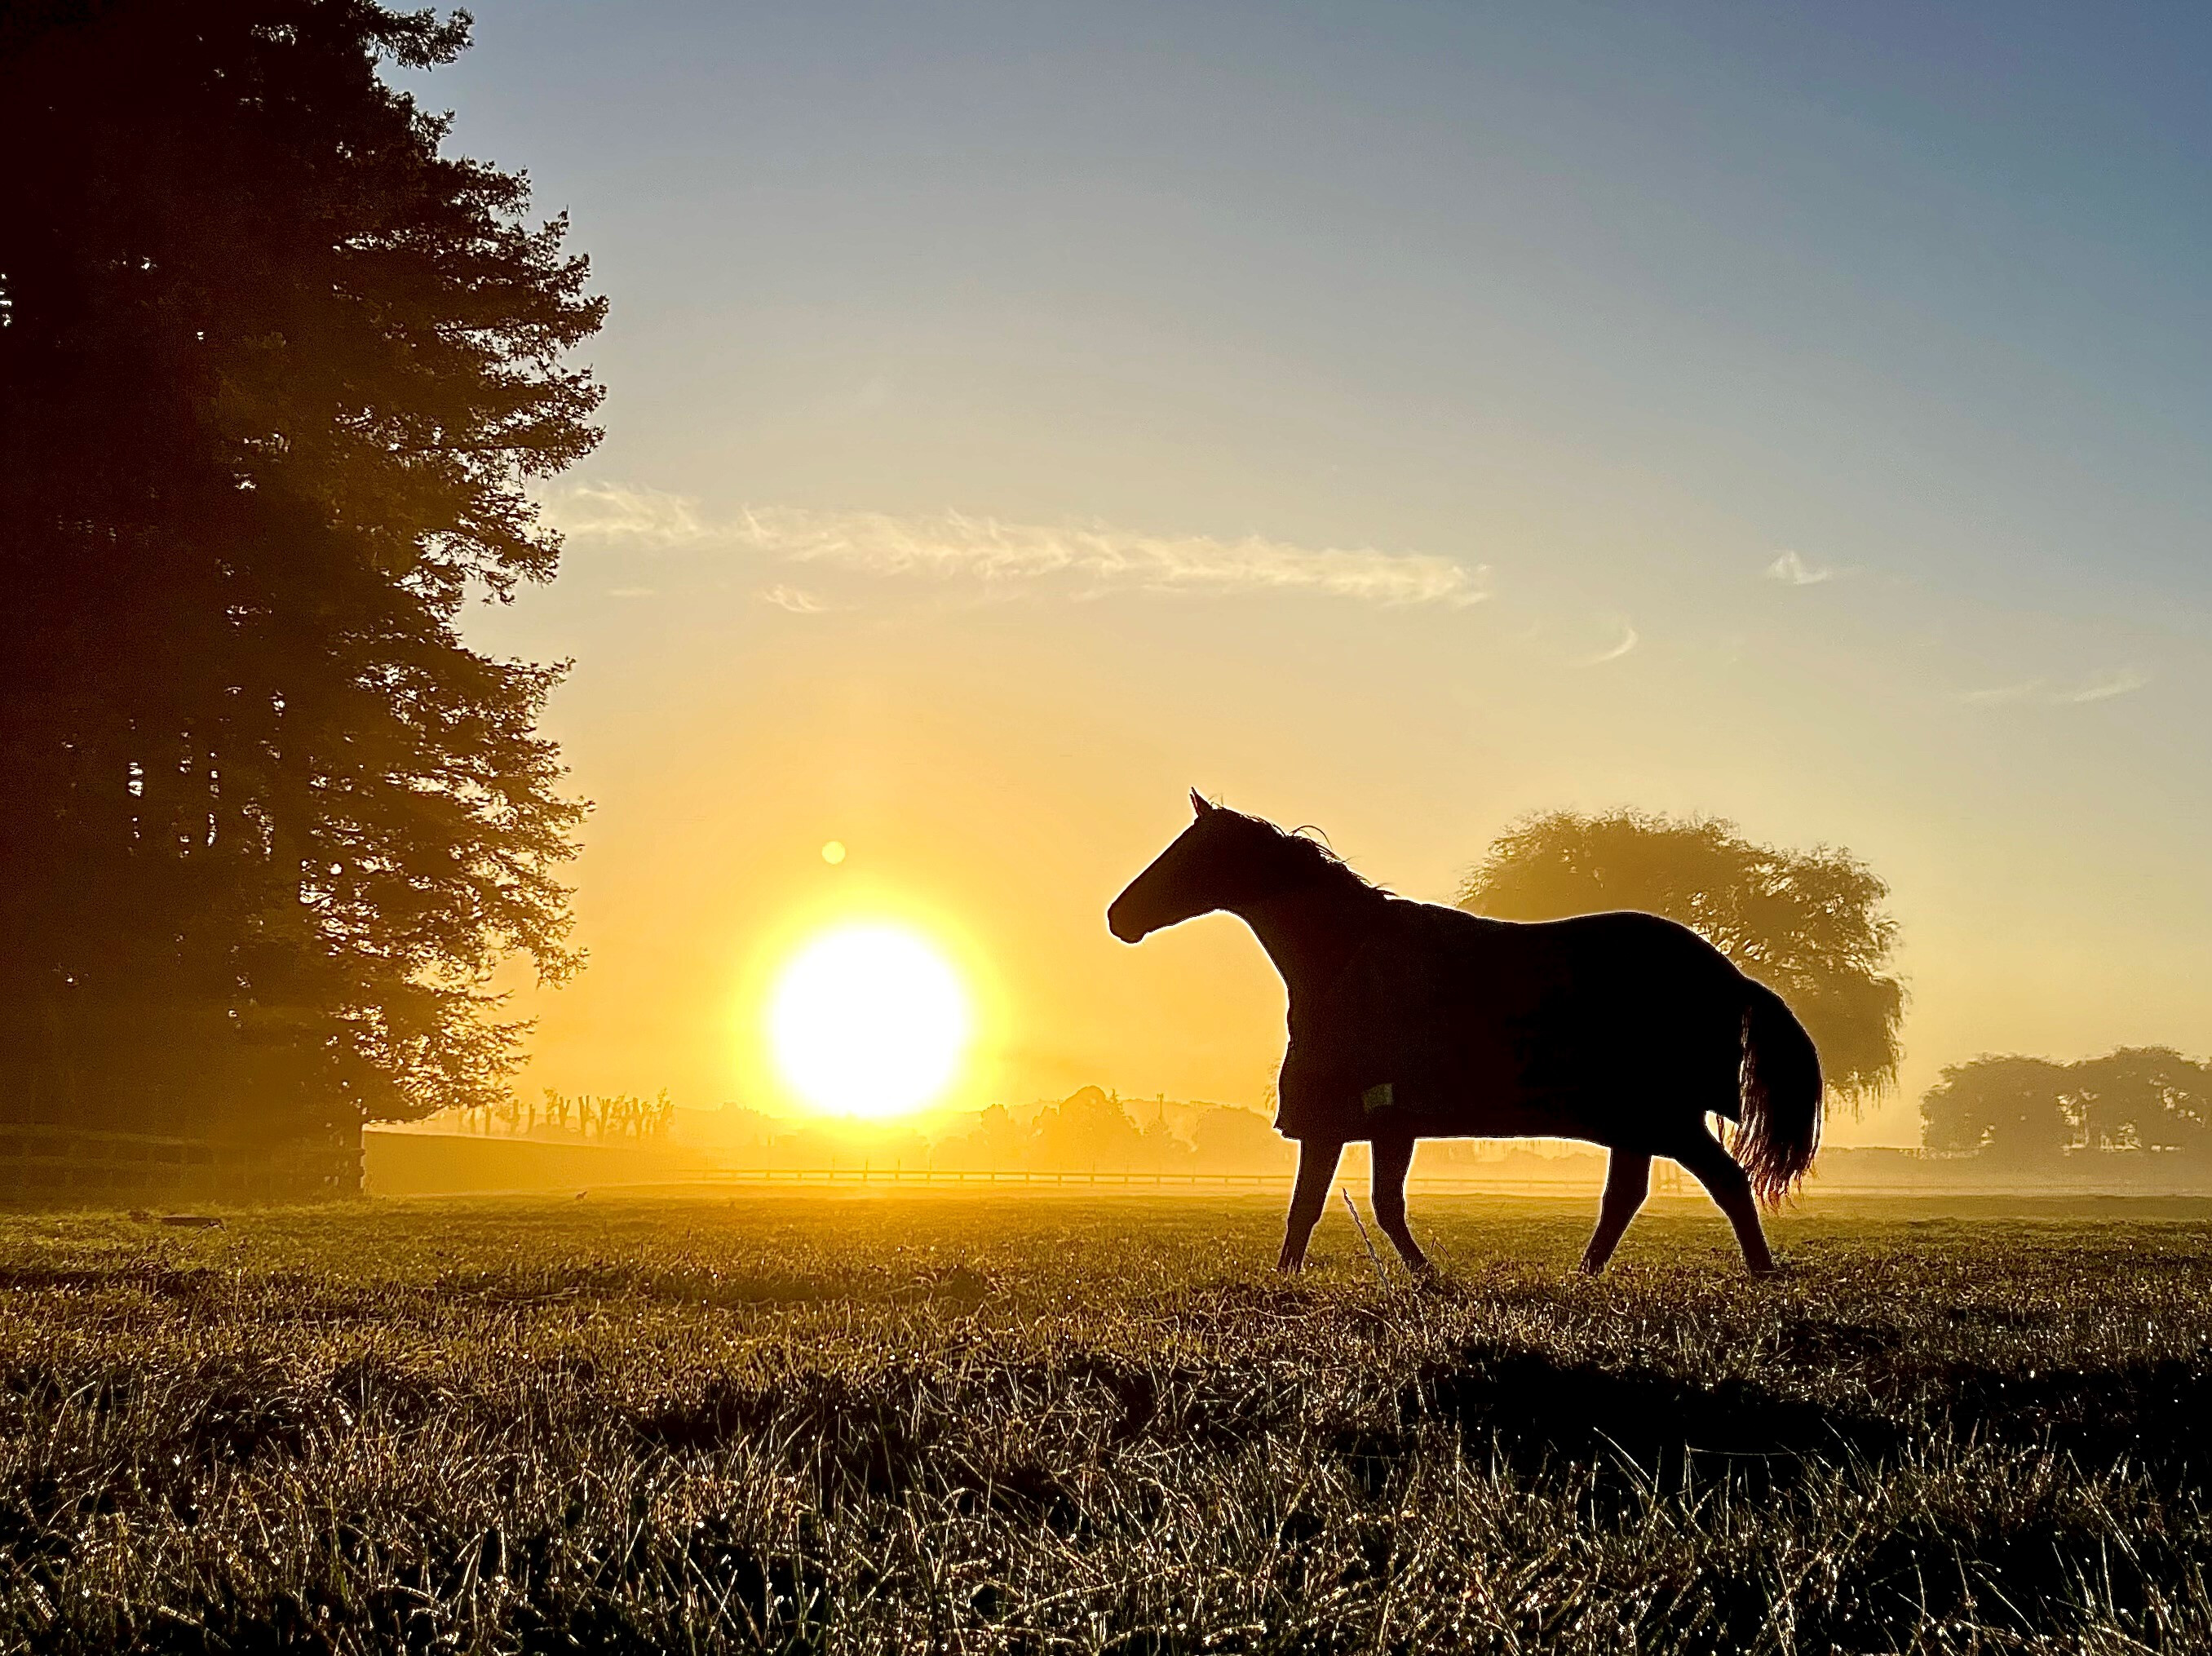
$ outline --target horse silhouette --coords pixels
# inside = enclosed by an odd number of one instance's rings
[[[1321,843],[1193,794],[1194,822],[1114,900],[1106,916],[1114,935],[1127,943],[1202,914],[1226,910],[1249,924],[1288,986],[1289,1043],[1279,1075],[1277,1129],[1302,1147],[1279,1267],[1299,1269],[1346,1142],[1371,1142],[1373,1213],[1409,1268],[1427,1268],[1405,1219],[1404,1180],[1419,1137],[1559,1136],[1602,1144],[1611,1154],[1598,1222],[1581,1262],[1584,1272],[1601,1271],[1648,1194],[1652,1158],[1672,1158],[1697,1178],[1729,1221],[1749,1270],[1773,1270],[1757,1207],[1778,1203],[1802,1178],[1818,1146],[1823,1088],[1815,1046],[1786,1004],[1691,929],[1653,915],[1624,910],[1536,923],[1501,921],[1399,898],[1368,882]],[[1708,1129],[1708,1112],[1737,1122],[1730,1150]]]

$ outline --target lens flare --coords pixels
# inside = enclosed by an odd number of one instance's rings
[[[814,938],[784,967],[768,1008],[770,1046],[778,1071],[791,1088],[823,1112],[871,1118],[894,1117],[917,1109],[939,1096],[955,1078],[968,1044],[972,1025],[968,994],[953,966],[925,938],[899,925],[869,922],[846,925]]]

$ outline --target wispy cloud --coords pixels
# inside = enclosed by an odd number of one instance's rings
[[[1232,539],[1200,535],[1151,535],[1105,525],[1042,526],[954,513],[920,515],[767,507],[745,509],[728,522],[711,520],[691,498],[620,483],[591,481],[550,492],[540,503],[546,521],[574,539],[617,550],[658,551],[723,546],[776,559],[881,575],[969,581],[999,588],[1060,579],[1085,597],[1115,590],[1186,594],[1299,591],[1384,606],[1468,606],[1486,599],[1486,569],[1431,554],[1299,545],[1256,536]],[[789,610],[830,607],[811,594],[779,585],[762,595]]]
[[[613,598],[627,600],[651,597],[656,595],[657,589],[647,587],[623,587],[608,589],[607,595]]]
[[[568,536],[629,545],[663,548],[703,540],[711,533],[692,499],[656,490],[616,483],[580,481],[550,492],[539,502],[544,521]]]
[[[1618,640],[1607,648],[1595,654],[1577,659],[1572,664],[1577,667],[1593,667],[1620,659],[1634,650],[1640,642],[1638,632],[1625,618],[1617,623],[1621,632]]]
[[[815,614],[825,612],[833,607],[811,593],[784,584],[777,584],[763,591],[759,595],[763,601],[796,614]]]
[[[1964,691],[1960,698],[1971,705],[1985,706],[2029,704],[2053,706],[2088,704],[2124,696],[2145,688],[2151,681],[2149,675],[2136,668],[2125,667],[2106,669],[2074,685],[2054,685],[2043,679]]]
[[[1840,572],[1832,567],[1816,566],[1810,563],[1796,551],[1785,549],[1767,566],[1765,572],[1767,578],[1791,586],[1803,587],[1824,583],[1835,579]]]
[[[1434,605],[1459,608],[1484,600],[1483,569],[1433,555],[1301,546],[1258,537],[1154,536],[1104,526],[1055,527],[1016,524],[954,513],[911,518],[871,513],[759,508],[744,512],[736,528],[739,539],[773,556],[882,574],[973,580],[1000,585],[1067,576],[1093,591],[1120,589],[1182,594],[1303,591],[1388,606]]]
[[[2132,693],[2147,687],[2151,681],[2148,674],[2130,667],[2106,671],[2062,695],[2060,700],[2076,704],[2098,702]]]

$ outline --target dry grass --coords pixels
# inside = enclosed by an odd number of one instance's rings
[[[1654,1210],[1601,1282],[1569,1278],[1586,1215],[1540,1202],[1474,1199],[1415,1213],[1451,1274],[1434,1289],[1380,1282],[1339,1208],[1307,1279],[1276,1281],[1273,1203],[775,1198],[395,1204],[232,1215],[222,1230],[180,1233],[112,1217],[11,1220],[0,1247],[0,1647],[46,1650],[2201,1650],[2212,1644],[2205,1470],[2212,1445],[2212,1208],[1999,1210],[1943,1221],[1899,1203],[1784,1222],[1785,1280],[1754,1285],[1735,1274],[1718,1218],[1689,1202]]]

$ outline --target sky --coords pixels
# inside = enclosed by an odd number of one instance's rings
[[[2070,1057],[2139,1042],[2212,1051],[2212,11],[2185,6],[1887,5],[702,4],[483,0],[465,58],[407,84],[454,116],[454,148],[531,174],[539,212],[563,212],[612,310],[585,356],[608,387],[600,450],[542,496],[569,544],[560,579],[466,622],[482,648],[574,665],[547,717],[594,810],[573,869],[584,975],[516,1005],[539,1020],[526,1085],[786,1105],[761,1057],[761,1007],[779,961],[838,916],[903,918],[943,941],[978,995],[978,1047],[953,1103],[1054,1097],[1083,1084],[1261,1105],[1281,1050],[1282,989],[1247,932],[1219,916],[1124,948],[1105,933],[1105,904],[1188,820],[1187,788],[1327,835],[1364,873],[1408,896],[1442,900],[1503,827],[1532,810],[1625,806],[1724,816],[1761,841],[1846,846],[1890,882],[1911,1002],[1898,1092],[1831,1124],[1832,1142],[1914,1142],[1918,1097],[1942,1066],[1994,1050]]]

